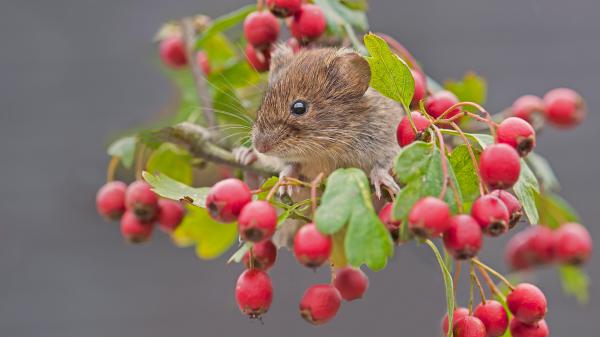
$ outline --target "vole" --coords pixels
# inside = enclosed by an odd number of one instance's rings
[[[339,168],[354,167],[362,169],[370,178],[379,198],[381,194],[381,185],[396,192],[400,189],[390,174],[394,158],[400,150],[395,134],[396,128],[404,113],[400,105],[385,97],[369,86],[371,75],[369,64],[362,56],[350,49],[319,48],[302,50],[296,54],[287,46],[279,45],[273,52],[267,89],[260,105],[252,131],[253,150],[238,150],[236,154],[241,162],[248,163],[258,159],[268,162],[275,158],[282,164],[280,177],[294,177],[312,181],[321,172],[327,175]]]

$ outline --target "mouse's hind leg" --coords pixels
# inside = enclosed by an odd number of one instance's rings
[[[384,168],[379,167],[375,167],[370,171],[370,176],[371,182],[375,189],[375,193],[377,198],[381,198],[381,186],[385,187],[392,191],[395,195],[400,192],[400,187],[389,172],[389,170]]]

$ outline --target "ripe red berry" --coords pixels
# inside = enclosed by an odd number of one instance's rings
[[[121,219],[120,228],[122,236],[128,241],[132,243],[142,243],[147,241],[150,239],[153,229],[153,225],[150,223],[145,223],[140,220],[132,211],[128,211],[123,214]]]
[[[488,194],[478,198],[472,205],[471,214],[480,226],[483,232],[491,236],[497,236],[506,232],[509,227],[509,213],[505,204],[498,198],[490,194]]]
[[[578,265],[587,261],[591,255],[593,247],[593,243],[590,234],[584,226],[576,223],[565,223],[558,228],[554,233],[553,244],[555,255],[558,262],[566,264]]]
[[[466,308],[461,307],[454,310],[453,319],[453,327],[457,321],[460,320],[465,317],[469,316],[469,310]],[[443,319],[442,322],[442,330],[444,334],[444,336],[447,336],[448,332],[448,314],[446,314]]]
[[[509,229],[514,227],[517,225],[523,214],[523,210],[521,204],[517,198],[512,194],[506,191],[502,190],[493,190],[490,194],[500,199],[504,203],[508,210],[509,214]]]
[[[486,329],[482,321],[476,317],[472,316],[467,316],[456,321],[453,328],[453,332],[455,337],[486,337]]]
[[[159,211],[158,220],[159,228],[168,233],[172,232],[178,227],[182,220],[184,215],[185,210],[183,206],[179,202],[167,199],[159,199],[158,204]]]
[[[159,53],[162,60],[167,66],[174,68],[180,68],[186,66],[188,62],[187,61],[186,49],[183,40],[177,36],[172,37],[168,37],[164,39],[160,42],[159,49]]]
[[[545,116],[549,122],[558,127],[567,128],[572,127],[578,124],[582,121],[586,114],[583,100],[579,94],[571,89],[565,88],[558,88],[552,90],[545,94],[543,98],[545,106]]]
[[[506,144],[495,144],[486,148],[482,153],[480,159],[480,170],[483,181],[491,187],[495,189],[506,189],[512,187],[518,180],[520,173],[520,157],[514,148]]]
[[[399,240],[401,221],[399,220],[393,220],[392,217],[393,203],[387,202],[381,209],[378,214],[381,221],[385,225],[393,239],[396,244]]]
[[[531,268],[534,264],[530,259],[529,246],[529,240],[528,235],[524,234],[524,232],[520,232],[515,235],[510,239],[505,248],[505,260],[508,265],[510,270],[523,270]]]
[[[341,296],[338,290],[333,286],[329,284],[318,284],[312,286],[306,290],[300,302],[300,315],[311,324],[318,325],[326,323],[332,319],[336,314],[341,304]]]
[[[350,267],[336,270],[333,284],[337,289],[344,300],[351,301],[362,298],[368,287],[369,283],[369,279],[363,271],[359,269]]]
[[[497,143],[504,143],[509,145],[516,149],[520,156],[524,157],[534,149],[536,145],[536,133],[532,126],[526,121],[520,118],[514,117],[509,117],[500,123],[497,129]]]
[[[316,268],[322,265],[329,258],[332,248],[332,240],[330,236],[321,234],[314,223],[310,223],[301,227],[297,232],[294,239],[294,253],[297,260],[304,265],[311,268]]]
[[[480,226],[470,215],[457,215],[450,218],[449,227],[443,234],[443,238],[444,246],[453,257],[460,260],[469,259],[477,255],[482,245],[483,237],[482,231]]]
[[[527,236],[527,244],[525,253],[532,264],[543,264],[552,262],[554,259],[554,235],[552,230],[547,227],[541,225],[537,225],[531,227],[523,234]]]
[[[197,61],[200,68],[205,76],[209,76],[210,75],[212,70],[211,67],[207,54],[203,51],[199,51],[196,55],[196,61]]]
[[[544,294],[539,288],[531,284],[525,283],[521,283],[507,295],[507,305],[512,314],[520,321],[526,324],[533,324],[543,319],[547,311],[547,302]]]
[[[300,10],[302,4],[302,0],[267,0],[266,3],[270,11],[275,15],[279,17],[284,18],[294,14]]]
[[[428,114],[435,118],[439,117],[448,109],[459,102],[457,97],[450,91],[443,90],[432,94],[428,97],[425,103],[425,107]],[[445,115],[443,119],[448,119],[453,117],[461,113],[460,107],[454,109]]]
[[[534,115],[536,114],[543,113],[544,109],[544,104],[541,98],[537,96],[533,95],[524,95],[515,100],[511,108],[513,116],[520,118],[528,122],[531,122]]]
[[[247,268],[253,268],[262,270],[266,271],[272,267],[276,260],[277,254],[277,249],[273,242],[269,240],[254,244],[252,248],[252,260],[250,260],[250,252],[247,252],[243,257],[243,262]]]
[[[134,213],[142,222],[149,222],[154,220],[158,214],[158,196],[151,190],[151,186],[144,181],[139,180],[130,184],[126,191],[125,200],[126,208]]]
[[[266,49],[277,40],[280,29],[279,22],[275,16],[269,11],[263,11],[259,12],[255,12],[251,13],[245,18],[243,26],[244,34],[249,44],[253,45],[255,49],[260,50]]]
[[[300,11],[295,14],[290,26],[291,32],[294,37],[303,44],[304,44],[321,36],[324,32],[326,28],[326,20],[322,11],[318,6],[310,4],[302,4]]]
[[[502,304],[494,300],[489,300],[484,303],[479,304],[475,309],[473,315],[481,320],[486,329],[487,337],[499,337],[504,335],[508,327],[509,322],[508,315]]]
[[[408,217],[408,228],[416,235],[423,238],[430,238],[439,236],[449,228],[450,222],[450,210],[447,204],[443,201],[434,197],[425,197],[417,202],[412,208]]]
[[[426,93],[426,78],[419,72],[413,69],[411,69],[411,73],[413,77],[414,81],[414,92],[411,104],[415,106],[418,106],[419,102],[425,97]]]
[[[256,318],[267,312],[272,302],[273,294],[272,282],[268,274],[263,271],[256,269],[246,269],[239,277],[236,284],[235,295],[238,306],[242,313],[248,315],[252,318]]]
[[[217,183],[210,189],[206,199],[206,206],[212,218],[223,223],[227,223],[235,221],[244,206],[250,202],[252,198],[252,194],[247,185],[240,180],[232,178],[228,178]]]
[[[418,112],[414,110],[411,114],[413,121],[418,132],[416,135],[413,130],[409,118],[406,116],[403,117],[397,128],[397,141],[401,147],[407,146],[416,140],[423,140],[423,136],[427,133],[425,131],[431,124],[429,120]]]
[[[526,324],[517,320],[519,319],[512,318],[510,322],[510,330],[512,337],[545,337],[549,336],[549,329],[545,320],[542,320],[535,324]]]
[[[270,61],[271,55],[270,49],[266,49],[261,51],[254,48],[251,44],[247,44],[246,47],[245,52],[247,60],[251,67],[258,72],[265,72],[269,70]]]
[[[113,181],[105,184],[99,189],[96,195],[96,207],[99,214],[111,220],[116,220],[120,218],[125,211],[125,196],[127,187],[125,183],[118,181]]]
[[[249,203],[244,206],[238,217],[238,228],[241,238],[246,241],[255,242],[259,242],[270,239],[276,230],[277,222],[277,216],[275,208],[272,205],[265,201],[257,200]]]

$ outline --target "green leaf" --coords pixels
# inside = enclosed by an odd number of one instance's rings
[[[395,163],[396,175],[401,182],[407,182],[424,174],[428,168],[434,144],[417,141],[401,149],[401,151],[398,156]]]
[[[189,120],[191,116],[195,117],[192,121],[201,121],[202,116],[195,85],[195,81],[192,72],[188,69],[178,70],[174,70],[163,67],[162,69],[168,78],[173,82],[177,89],[180,97],[179,98],[178,106],[176,110],[176,114],[172,123],[173,124]]]
[[[521,168],[519,180],[517,182],[513,187],[515,194],[521,203],[531,225],[532,224],[538,224],[539,216],[535,201],[536,195],[539,194],[539,184],[536,177],[531,170],[525,161],[521,159]]]
[[[374,270],[380,270],[384,268],[387,262],[387,258],[393,255],[393,243],[388,231],[378,217],[372,204],[370,187],[367,177],[362,170],[353,168],[335,170],[327,180],[326,188],[321,200],[321,204],[317,210],[315,219],[318,229],[323,233],[332,235],[345,228],[344,250],[347,259],[350,264],[357,267],[363,264]]]
[[[236,51],[235,47],[231,41],[224,34],[220,33],[215,33],[209,37],[204,40],[203,45],[203,49],[206,54],[211,66],[212,71],[217,71],[227,65],[231,63],[232,59],[236,58]]]
[[[474,200],[478,198],[480,194],[479,185],[479,180],[467,146],[465,145],[460,145],[454,149],[450,155],[449,160],[457,179],[465,206],[469,204],[469,207],[465,207],[464,212],[469,212],[470,206]],[[479,159],[480,151],[473,149],[477,162]]]
[[[556,176],[552,168],[547,160],[543,157],[536,153],[530,153],[525,159],[528,164],[539,179],[543,190],[556,191],[560,189],[560,185]]]
[[[238,89],[256,85],[260,82],[262,78],[256,71],[254,71],[245,59],[229,65],[220,71],[212,73],[211,74],[208,79],[209,82],[213,88],[219,88],[228,87]]]
[[[549,193],[536,194],[535,204],[539,212],[539,223],[552,228],[558,228],[561,224],[569,222],[580,222],[579,216],[571,205],[566,201],[557,195]]]
[[[149,172],[143,172],[143,179],[152,186],[152,190],[159,195],[165,198],[187,202],[205,209],[206,197],[210,188],[206,187],[195,188],[179,182],[161,174],[157,175],[150,174]]]
[[[371,79],[370,86],[385,96],[401,103],[408,112],[409,108],[414,92],[414,80],[409,68],[404,61],[391,51],[387,43],[381,38],[374,34],[370,33],[364,36],[365,45],[368,51],[371,56],[366,57],[371,69]]]
[[[180,182],[184,184],[191,184],[193,179],[192,165],[191,163],[192,157],[187,151],[179,148],[172,144],[165,143],[152,153],[148,160],[146,167],[147,171],[153,174],[160,173]]]
[[[270,191],[275,185],[279,180],[279,178],[275,176],[268,178],[265,182],[264,182],[260,188],[262,191],[255,196],[259,200],[265,200]]]
[[[453,317],[455,302],[454,289],[452,277],[439,251],[434,243],[430,240],[426,240],[427,245],[431,248],[434,253],[440,267],[442,274],[445,286],[447,304],[448,322],[448,326],[451,327],[453,326]],[[448,329],[447,337],[453,337],[453,329]]]
[[[454,93],[461,102],[473,102],[481,105],[485,104],[487,91],[487,85],[485,79],[472,72],[468,72],[461,81],[454,81],[450,80],[445,82],[445,88]],[[475,108],[468,107],[464,109],[472,110]]]
[[[352,9],[344,5],[338,0],[314,0],[313,2],[321,8],[326,18],[329,30],[337,34],[341,33],[344,25],[348,24],[362,31],[368,30],[368,23],[365,11]]]
[[[559,267],[559,271],[562,287],[564,292],[569,295],[573,296],[577,299],[580,304],[586,304],[589,300],[589,277],[580,267],[564,265]]]
[[[368,0],[341,0],[341,3],[345,6],[349,8],[357,10],[366,11],[368,10]]]
[[[256,10],[256,5],[247,5],[237,10],[225,15],[219,17],[213,20],[203,33],[199,37],[196,42],[196,49],[203,49],[205,43],[207,39],[218,33],[226,31],[234,27],[239,24],[245,19],[247,15]]]
[[[472,145],[476,145],[482,150],[491,145],[495,143],[494,137],[490,135],[486,134],[477,134],[465,133],[466,138],[469,140]],[[449,129],[439,129],[443,134],[447,134],[458,137],[461,135],[457,131]]]
[[[231,262],[239,263],[241,262],[244,256],[250,249],[253,245],[253,243],[251,242],[244,242],[232,256],[228,259],[227,263],[233,263]]]
[[[128,169],[132,166],[134,159],[136,145],[137,141],[136,137],[132,136],[128,136],[119,139],[115,141],[109,146],[107,151],[110,156],[119,157],[121,162],[124,167]]]

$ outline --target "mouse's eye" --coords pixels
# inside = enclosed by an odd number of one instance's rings
[[[302,115],[306,113],[308,109],[308,103],[302,100],[297,100],[293,102],[291,106],[291,113],[295,115]]]

